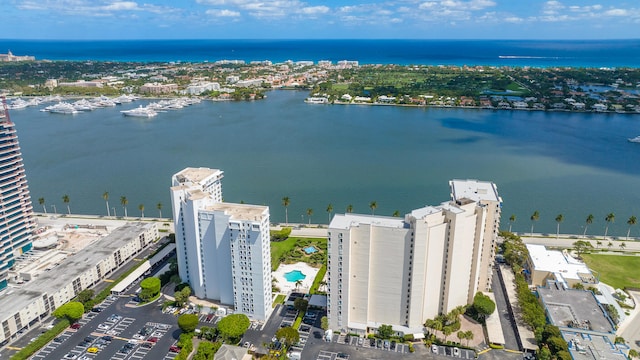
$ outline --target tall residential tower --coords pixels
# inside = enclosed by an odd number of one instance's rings
[[[186,168],[173,176],[171,192],[176,238],[178,266],[181,279],[190,285],[197,297],[215,300],[227,305],[233,305],[236,311],[258,320],[265,320],[272,311],[270,238],[269,231],[269,208],[265,206],[226,203],[222,201],[221,179],[224,171],[207,168]]]
[[[7,272],[14,264],[15,258],[32,249],[32,232],[35,227],[35,221],[33,217],[33,210],[22,159],[22,156],[14,124],[9,117],[4,99],[1,99],[0,110],[0,291],[8,286]]]
[[[435,207],[429,206],[414,210],[403,218],[348,214],[336,215],[331,222],[328,230],[329,324],[333,330],[344,330],[348,332],[365,333],[373,331],[383,324],[393,325],[394,330],[405,333],[421,333],[425,320],[450,311],[458,306],[471,303],[476,292],[489,290],[491,282],[491,271],[500,218],[501,202],[495,184],[473,180],[454,180],[450,182],[452,200]]]

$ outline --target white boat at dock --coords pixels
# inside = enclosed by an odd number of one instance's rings
[[[140,106],[140,107],[129,110],[124,110],[120,112],[125,116],[136,117],[141,117],[150,118],[156,116],[158,113],[154,110],[150,108]]]

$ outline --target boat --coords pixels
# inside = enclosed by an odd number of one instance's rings
[[[95,106],[89,101],[85,99],[83,99],[77,101],[73,103],[72,104],[76,110],[81,111],[91,111],[95,109]]]
[[[154,110],[150,108],[140,106],[140,107],[129,110],[124,110],[120,112],[125,116],[138,117],[143,117],[150,118],[156,116],[158,113]]]
[[[636,143],[640,143],[640,136],[637,136],[633,138],[629,138],[628,141],[631,142]]]
[[[59,103],[49,106],[44,109],[44,111],[47,111],[51,113],[66,114],[75,114],[79,113],[79,111],[75,109],[75,107],[71,104],[67,102],[59,102]]]
[[[316,104],[327,104],[329,103],[329,99],[325,97],[310,97],[305,99],[305,103]]]
[[[10,110],[23,109],[29,106],[31,104],[30,103],[20,98],[18,98],[14,100],[7,106]]]

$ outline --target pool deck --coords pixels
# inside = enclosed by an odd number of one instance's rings
[[[284,274],[297,269],[307,276],[302,280],[302,284],[298,287],[297,291],[308,291],[312,284],[319,269],[312,267],[306,263],[302,262],[300,262],[293,264],[281,264],[275,272],[273,272],[273,276],[277,281],[276,286],[280,288],[280,292],[287,294],[296,290],[295,283],[289,282],[284,278]]]

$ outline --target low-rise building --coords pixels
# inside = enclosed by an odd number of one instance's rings
[[[141,223],[129,223],[116,229],[108,235],[92,244],[86,249],[69,256],[56,267],[42,273],[19,287],[13,287],[6,290],[0,298],[0,322],[2,326],[0,333],[0,344],[5,344],[14,337],[20,330],[31,327],[48,316],[58,307],[66,303],[78,295],[82,291],[91,287],[101,281],[139,253],[154,241],[158,239],[158,229],[156,223],[147,222]]]
[[[177,84],[170,84],[150,83],[146,83],[139,88],[140,93],[157,94],[168,94],[174,92],[178,90]]]
[[[535,286],[543,286],[550,280],[563,283],[568,289],[579,283],[585,288],[595,285],[598,281],[586,264],[572,257],[567,250],[560,251],[556,250],[549,250],[543,245],[526,244],[529,254],[526,265],[526,270],[530,272],[531,284]]]

